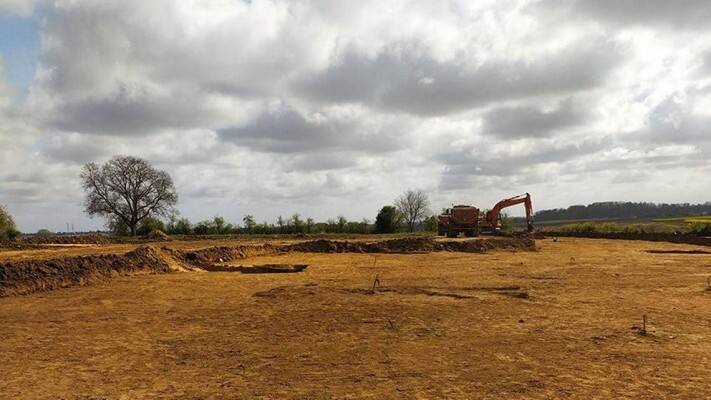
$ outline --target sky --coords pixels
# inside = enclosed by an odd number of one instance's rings
[[[85,216],[79,174],[85,162],[104,162],[117,154],[139,156],[172,175],[179,195],[178,210],[193,222],[220,215],[236,223],[249,213],[262,222],[297,213],[321,221],[341,215],[353,220],[370,219],[406,189],[421,189],[429,195],[433,212],[457,202],[488,208],[502,198],[530,191],[536,210],[602,201],[701,202],[711,201],[711,4],[706,0],[599,0],[443,1],[365,0],[354,2],[322,0],[0,0],[0,204],[6,204],[22,231],[102,228],[104,220]]]

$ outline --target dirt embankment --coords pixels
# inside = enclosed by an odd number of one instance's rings
[[[428,237],[417,237],[413,238],[404,238],[375,242],[359,242],[320,240],[311,241],[281,246],[281,251],[328,253],[346,253],[350,252],[361,253],[415,253],[439,251],[474,252],[482,252],[495,249],[526,250],[535,250],[535,241],[529,238],[509,237],[485,238],[462,241],[438,241]]]
[[[170,272],[171,268],[167,261],[159,256],[155,249],[148,247],[140,247],[135,250],[123,255],[100,255],[42,260],[31,260],[6,263],[0,263],[0,296],[19,295],[35,292],[105,281],[114,276],[163,273]]]
[[[98,234],[84,234],[82,235],[61,235],[39,236],[29,236],[23,237],[15,242],[19,244],[31,244],[35,245],[50,244],[107,244],[116,243],[115,239],[106,235]]]
[[[557,236],[564,237],[577,237],[599,239],[637,240],[659,242],[664,242],[699,245],[706,246],[711,246],[711,237],[706,237],[687,234],[665,233],[637,232],[567,232],[545,231],[546,236],[551,237]]]

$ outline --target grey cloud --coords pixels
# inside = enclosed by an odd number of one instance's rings
[[[587,12],[596,17],[622,23],[666,23],[682,29],[692,26],[701,27],[708,27],[711,16],[711,2],[704,0],[677,0],[673,1],[665,0],[579,0],[575,6],[583,12]]]
[[[610,146],[612,142],[609,136],[601,139],[585,141],[578,144],[569,144],[555,147],[549,141],[537,143],[533,145],[536,149],[528,154],[518,155],[514,153],[492,156],[488,154],[484,145],[476,149],[464,149],[460,152],[454,154],[444,153],[436,157],[446,166],[441,176],[440,188],[447,190],[467,188],[471,181],[470,177],[494,178],[501,178],[528,174],[532,168],[544,164],[565,162],[580,157],[598,152]]]
[[[574,106],[572,100],[567,100],[560,103],[556,109],[548,111],[543,111],[539,108],[527,105],[523,106],[494,108],[483,115],[483,132],[493,134],[501,137],[515,138],[548,136],[557,130],[578,125],[585,121],[586,113],[579,108]]]
[[[531,60],[508,61],[490,60],[473,69],[458,61],[443,63],[413,50],[412,46],[393,46],[371,58],[351,50],[347,51],[339,62],[296,85],[296,91],[311,99],[324,102],[360,103],[373,107],[428,116],[445,114],[467,110],[495,101],[528,98],[533,96],[563,94],[593,88],[603,83],[609,72],[619,61],[620,55],[605,44],[584,44],[578,43],[557,53],[544,56]]]
[[[620,25],[646,25],[653,24],[664,25],[678,29],[705,29],[709,27],[708,21],[711,20],[711,2],[703,0],[566,0],[544,0],[532,5],[532,10],[559,14],[563,11],[572,16],[583,19],[591,17],[597,20]]]
[[[688,104],[677,102],[672,95],[653,108],[648,115],[645,128],[628,135],[624,138],[629,142],[665,144],[696,144],[711,143],[711,117],[694,114]]]
[[[207,186],[202,185],[198,187],[193,189],[186,192],[187,197],[190,197],[200,199],[222,199],[228,197],[231,193],[227,188],[223,187]]]
[[[289,4],[270,2],[262,7],[244,1],[224,5],[223,15],[215,20],[196,22],[198,15],[220,6],[205,7],[200,5],[193,6],[196,16],[187,16],[183,6],[171,0],[125,0],[113,2],[73,2],[48,9],[45,30],[46,45],[41,60],[51,71],[46,87],[54,94],[84,96],[106,89],[106,84],[133,77],[164,87],[194,85],[206,93],[218,93],[230,96],[253,97],[271,94],[279,81],[309,61],[320,49],[304,36],[308,31],[301,18],[308,18],[308,14],[292,14],[285,18],[277,14]],[[265,27],[266,19],[272,24],[268,34]]]
[[[276,111],[263,113],[247,126],[224,129],[219,132],[221,137],[238,145],[261,151],[276,153],[311,153],[327,150],[351,150],[364,152],[379,153],[396,150],[400,147],[399,140],[402,133],[399,129],[387,124],[381,127],[371,126],[367,128],[361,121],[332,119],[320,120],[308,120],[297,111],[285,107]]]
[[[709,50],[702,55],[702,69],[703,73],[704,73],[711,76],[711,50]]]
[[[224,119],[218,111],[205,104],[206,99],[197,93],[183,93],[157,94],[144,91],[130,91],[122,87],[110,96],[62,102],[56,110],[53,126],[64,131],[99,134],[144,135],[160,129],[176,128],[181,129],[208,126],[218,123]]]
[[[344,153],[340,152],[338,153],[314,154],[305,156],[295,157],[288,165],[287,169],[294,171],[304,171],[308,172],[329,170],[342,169],[354,166],[358,163],[357,162],[355,154],[348,152]]]
[[[623,171],[618,174],[612,179],[612,183],[622,184],[626,184],[635,183],[642,181],[647,180],[651,175],[650,171],[644,170],[626,170],[628,171]]]
[[[106,143],[102,143],[85,138],[79,142],[57,141],[49,143],[43,152],[48,157],[53,160],[61,162],[80,163],[85,163],[102,158],[111,154],[111,148]]]

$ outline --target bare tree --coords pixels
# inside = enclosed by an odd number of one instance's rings
[[[128,156],[116,156],[100,167],[94,162],[84,165],[81,173],[82,185],[86,192],[85,207],[85,212],[91,216],[97,215],[106,217],[110,220],[123,222],[129,229],[131,236],[135,235],[137,227],[141,221],[150,216],[171,216],[174,212],[174,206],[177,202],[178,197],[171,178],[166,172],[154,169],[148,162],[139,158]]]
[[[396,207],[403,217],[407,225],[410,232],[413,232],[417,223],[427,217],[429,210],[429,201],[427,196],[422,190],[408,190],[395,201]]]

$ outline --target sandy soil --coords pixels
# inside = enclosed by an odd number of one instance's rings
[[[711,273],[711,254],[646,253],[649,249],[692,250],[699,247],[658,243],[564,238],[557,241],[540,240],[538,252],[440,253],[407,255],[329,254],[298,253],[249,259],[240,263],[308,263],[311,267],[299,274],[249,275],[228,272],[184,273],[117,278],[106,284],[0,299],[0,399],[277,399],[384,398],[431,399],[571,398],[706,399],[711,398],[711,291],[705,291],[706,279]],[[129,244],[89,248],[47,249],[0,257],[47,257],[58,252],[120,252],[132,249]],[[648,336],[638,334],[643,314],[648,315]],[[377,294],[369,293],[376,275],[381,283]]]

